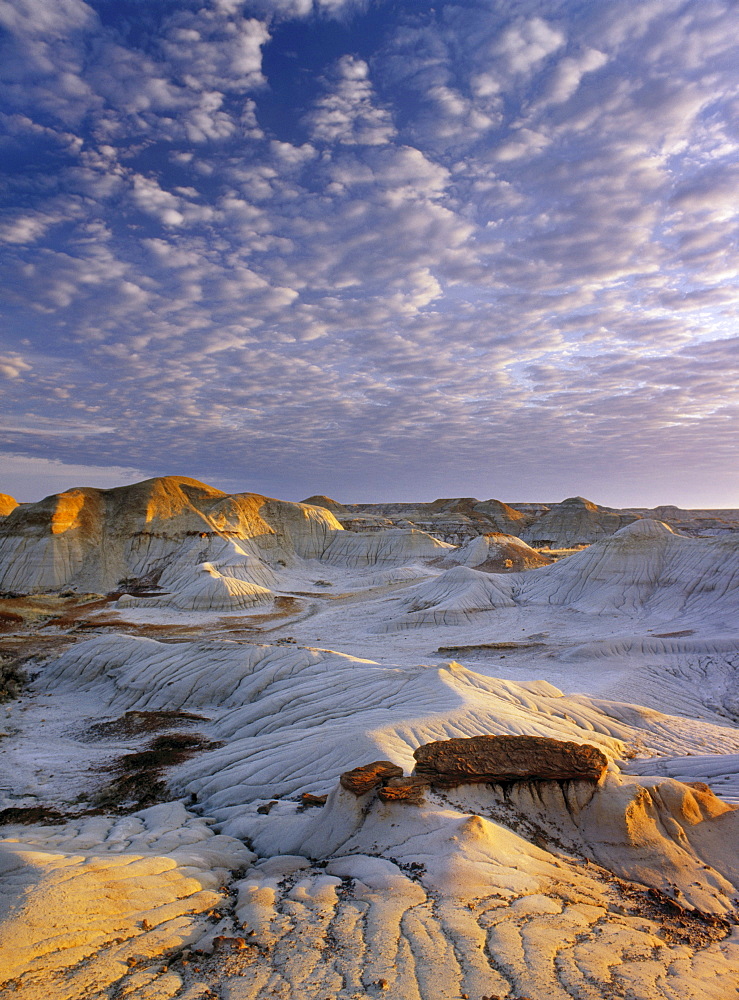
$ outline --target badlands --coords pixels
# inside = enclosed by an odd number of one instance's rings
[[[228,495],[194,480],[169,476],[114,490],[76,489],[27,505],[0,494],[0,995],[26,1000],[361,1000],[383,996],[399,1000],[724,1000],[739,996],[739,518],[737,511],[612,510],[575,496],[557,504],[444,499],[430,503],[344,504],[319,496],[294,504],[251,494]]]

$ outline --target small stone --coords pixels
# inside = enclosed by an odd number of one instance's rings
[[[327,795],[316,795],[306,792],[301,795],[301,803],[304,808],[315,807],[322,807],[327,801]]]
[[[429,781],[426,777],[412,776],[392,777],[378,792],[379,798],[385,802],[401,802],[412,805],[419,805],[424,802],[426,790],[431,786]]]
[[[358,797],[386,783],[390,779],[396,777],[402,777],[403,773],[402,768],[388,761],[378,761],[355,768],[340,775],[340,785]]]
[[[223,936],[216,936],[213,940],[213,946],[214,950],[223,949],[228,949],[232,951],[239,951],[243,950],[247,947],[247,943],[245,937]]]

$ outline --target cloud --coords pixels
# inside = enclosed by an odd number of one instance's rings
[[[81,486],[90,486],[102,489],[109,489],[125,485],[146,478],[139,469],[117,467],[112,465],[98,466],[65,463],[53,460],[16,455],[6,452],[0,452],[0,462],[3,472],[3,479],[0,486],[12,481],[16,492],[14,496],[21,502],[36,502],[48,495]]]
[[[64,220],[65,216],[59,213],[37,211],[0,222],[0,242],[11,244],[24,244],[33,243],[40,239],[53,226],[58,224]]]
[[[251,6],[263,16],[272,17],[278,20],[298,18],[305,18],[315,15],[344,19],[367,8],[370,0],[257,0]],[[242,0],[219,0],[219,5],[229,9],[241,7]]]
[[[577,90],[585,74],[593,72],[607,64],[609,56],[595,48],[588,48],[577,56],[566,56],[557,64],[543,90],[541,98],[537,103],[537,111],[547,105],[563,103],[570,99]]]
[[[4,323],[0,345],[7,424],[3,446],[15,453],[95,467],[107,461],[152,475],[167,470],[293,496],[316,492],[417,495],[423,490],[493,493],[508,480],[539,496],[587,492],[587,483],[680,483],[674,470],[724,468],[736,440],[736,133],[737,74],[730,52],[739,14],[726,3],[651,2],[569,6],[553,0],[376,7],[359,4],[213,2],[197,5],[160,4],[119,6],[102,20],[83,3],[35,4],[0,5],[23,60],[5,53],[2,82],[8,149],[23,167],[5,181],[12,210],[2,218]],[[544,461],[555,450],[569,457],[561,470]]]
[[[506,162],[538,155],[551,143],[552,139],[543,133],[526,128],[521,128],[513,131],[511,135],[496,148],[494,156],[497,160]]]
[[[334,71],[333,85],[328,93],[318,100],[314,109],[306,118],[313,142],[373,146],[387,144],[396,133],[387,110],[375,106],[368,65],[362,60],[347,54],[339,60]]]
[[[490,54],[501,61],[503,72],[519,75],[529,75],[550,55],[565,44],[566,38],[563,32],[540,17],[534,16],[507,27],[489,47]]]
[[[258,19],[243,17],[240,4],[226,3],[222,0],[211,7],[203,7],[195,12],[183,11],[172,16],[168,23],[161,47],[171,70],[192,89],[199,90],[244,92],[261,86],[265,83],[261,70],[261,49],[270,37],[267,26]]]
[[[161,188],[156,180],[139,175],[134,175],[132,179],[133,185],[133,200],[141,210],[157,218],[167,227],[180,226],[184,221],[184,216],[180,210],[182,199]]]
[[[25,362],[21,356],[17,354],[0,354],[0,375],[7,379],[13,379],[18,378],[23,372],[31,371],[31,366]]]

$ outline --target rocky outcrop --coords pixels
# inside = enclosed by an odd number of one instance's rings
[[[739,509],[682,509],[674,505],[661,505],[655,508],[639,508],[627,509],[622,513],[630,513],[640,517],[654,519],[664,522],[675,531],[694,537],[722,535],[739,531]]]
[[[599,505],[582,497],[570,497],[558,503],[526,503],[507,504],[495,499],[480,501],[473,497],[440,498],[431,502],[398,502],[342,504],[327,497],[316,495],[303,502],[329,509],[346,529],[353,531],[381,530],[390,527],[417,528],[451,544],[461,545],[479,536],[495,532],[518,537],[533,545],[563,548],[589,544],[612,534],[641,517],[660,519],[676,530],[692,535],[708,535],[739,531],[739,510],[682,510],[673,506],[616,509]]]
[[[504,503],[494,499],[479,501],[475,498],[458,498],[454,499],[437,499],[428,505],[428,513],[437,516],[450,518],[454,515],[463,515],[478,525],[492,526],[495,530],[508,534],[518,534],[525,525],[531,521],[529,517]]]
[[[449,788],[464,784],[575,780],[597,782],[606,771],[608,762],[604,754],[594,746],[531,736],[494,736],[449,739],[423,745],[414,752],[416,762],[415,775],[427,778],[432,785]]]
[[[416,764],[413,775],[405,776],[402,768],[388,761],[376,761],[345,772],[340,776],[340,786],[358,797],[376,790],[381,801],[421,805],[428,787],[452,788],[460,785],[526,783],[546,781],[583,781],[596,784],[607,771],[608,760],[602,751],[591,745],[531,736],[490,735],[433,742],[420,746],[413,754]]]
[[[48,497],[37,503],[18,506],[0,524],[0,590],[20,592],[52,591],[68,588],[104,593],[142,583],[149,587],[160,582],[162,575],[183,564],[189,570],[208,563],[225,577],[235,555],[241,561],[248,555],[270,562],[295,558],[321,558],[332,535],[343,529],[328,510],[275,500],[253,493],[230,495],[192,479],[171,476],[108,490],[81,488]]]
[[[424,777],[415,775],[391,778],[378,789],[378,796],[382,802],[401,802],[413,805],[421,805],[424,801],[426,791],[430,786],[430,781]]]
[[[377,527],[383,526],[414,527],[451,544],[461,544],[484,534],[495,532],[517,535],[534,519],[531,515],[519,511],[497,500],[478,501],[475,497],[457,498],[440,498],[430,503],[415,502],[403,503],[353,504],[345,505],[341,512],[330,507],[346,529],[353,530],[367,530],[371,525]],[[319,502],[317,497],[310,502]]]
[[[351,792],[358,797],[380,787],[391,779],[403,776],[403,769],[389,761],[376,761],[369,764],[358,767],[343,773],[340,777],[340,783],[343,788]]]
[[[20,593],[54,592],[69,590],[99,593],[125,592],[127,605],[170,605],[186,610],[224,610],[248,607],[271,600],[273,588],[280,589],[279,574],[305,560],[320,560],[346,567],[391,566],[445,555],[450,546],[419,531],[346,532],[327,507],[282,501],[252,493],[228,494],[186,477],[164,477],[110,490],[82,488],[47,497],[38,503],[20,505],[0,521],[0,591]]]

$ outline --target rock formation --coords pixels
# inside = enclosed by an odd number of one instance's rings
[[[521,530],[532,521],[531,517],[497,500],[478,501],[474,498],[452,498],[423,503],[345,504],[340,512],[330,506],[345,528],[352,530],[365,530],[370,527],[378,528],[387,526],[414,527],[451,544],[461,544],[482,534],[491,533],[520,534]]]
[[[533,569],[551,564],[553,560],[548,556],[539,552],[517,537],[499,532],[493,532],[480,535],[460,545],[458,549],[447,556],[442,565],[459,564],[484,572],[493,573],[507,573]]]
[[[390,779],[403,776],[403,769],[388,761],[376,761],[369,764],[360,766],[344,773],[340,777],[340,785],[357,796],[363,795],[370,791],[383,785]]]
[[[581,744],[531,736],[502,736],[491,735],[459,739],[454,739],[426,744],[413,751],[416,762],[415,775],[427,778],[432,786],[451,787],[471,783],[494,783],[549,781],[599,781],[606,770],[608,761],[603,752],[588,744]]]
[[[599,506],[581,497],[573,497],[565,500],[555,506],[531,525],[521,532],[521,537],[530,544],[555,548],[563,548],[588,544],[613,534],[621,528],[637,519],[636,515],[617,512]]]
[[[526,997],[560,1000],[727,1000],[739,981],[739,808],[739,533],[689,538],[646,516],[553,563],[510,534],[547,517],[547,504],[521,505],[518,519],[492,501],[440,500],[428,505],[384,505],[381,516],[319,497],[294,505],[253,494],[232,495],[175,476],[116,490],[75,490],[13,509],[0,523],[0,678],[19,677],[3,706],[0,787],[0,993],[23,1000],[183,1000],[290,997],[312,1000]],[[577,500],[584,521],[610,531],[613,513]]]
[[[330,511],[335,515],[348,515],[347,508],[340,503],[324,495],[314,495],[300,502],[303,504],[320,507]]]
[[[203,554],[197,561],[218,563],[218,556],[242,540],[249,543],[251,554],[265,557],[297,554],[308,558],[320,556],[331,533],[341,527],[328,511],[274,500],[255,494],[229,495],[191,479],[180,477],[165,477],[111,490],[75,489],[15,509],[0,525],[0,590],[28,592],[73,588],[103,593],[125,587],[127,581],[158,582],[163,571],[186,554]]]
[[[669,504],[655,508],[631,508],[619,509],[602,506],[581,497],[572,497],[558,503],[525,503],[507,504],[494,499],[480,501],[474,498],[438,499],[430,503],[406,502],[343,504],[324,496],[314,496],[305,501],[331,511],[346,529],[358,531],[381,530],[391,527],[414,527],[455,545],[461,545],[481,535],[499,533],[515,536],[537,547],[565,548],[586,545],[610,535],[641,517],[662,520],[675,530],[694,536],[707,536],[739,531],[739,510],[682,510]]]
[[[404,612],[387,627],[404,628],[414,625],[469,624],[483,613],[507,607],[560,606],[593,613],[633,610],[646,607],[672,616],[684,613],[726,616],[736,609],[739,590],[739,533],[703,538],[691,538],[678,535],[662,523],[642,518],[559,562],[530,572],[493,575],[463,566],[455,566],[434,579],[425,580],[412,588],[402,598]]]
[[[321,559],[357,567],[380,564],[394,565],[417,558],[430,558],[444,553],[447,546],[420,532],[391,532],[391,538],[353,533],[348,539],[336,517],[323,507],[281,501],[250,493],[230,495],[185,477],[165,477],[111,490],[74,489],[33,504],[18,505],[0,523],[0,591],[26,593],[68,590],[94,593],[129,592],[126,605],[165,605],[198,610],[242,608],[269,600],[280,570],[307,560]]]

